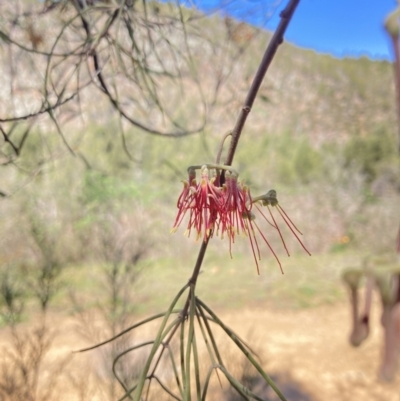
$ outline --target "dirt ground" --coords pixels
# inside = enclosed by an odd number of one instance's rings
[[[277,377],[277,381],[285,395],[291,400],[340,401],[360,400],[367,401],[400,401],[400,371],[392,383],[379,382],[377,373],[381,358],[383,332],[379,320],[379,305],[375,305],[371,323],[372,331],[369,338],[359,348],[354,348],[349,345],[348,338],[350,327],[350,310],[349,305],[342,303],[337,305],[298,311],[273,312],[269,310],[243,310],[242,319],[247,324],[237,325],[237,317],[227,314],[223,317],[226,323],[235,328],[238,333],[251,338],[250,342],[264,352],[266,362],[265,371]],[[300,391],[293,393],[293,388]]]
[[[373,401],[400,401],[400,371],[392,383],[379,382],[377,375],[382,347],[382,331],[379,321],[379,305],[375,304],[371,323],[372,329],[370,336],[359,348],[354,348],[349,345],[348,338],[350,327],[350,307],[345,303],[339,303],[332,306],[324,306],[296,311],[292,310],[284,310],[242,309],[236,312],[216,311],[220,318],[253,346],[261,354],[265,369],[276,381],[282,391],[290,401],[348,401],[352,400]],[[51,354],[59,356],[70,355],[72,350],[88,345],[76,332],[76,323],[73,318],[63,319],[54,315],[54,321],[60,329]],[[88,353],[74,355],[74,362],[81,360],[88,367],[97,355]],[[2,345],[7,343],[8,333],[3,328],[1,338]],[[262,393],[268,400],[275,401],[276,397],[266,390]],[[88,395],[78,399],[93,400],[110,398],[94,398]],[[224,401],[232,401],[237,399],[224,396]],[[81,377],[81,371],[75,377]],[[240,311],[240,319],[236,313]],[[85,367],[86,375],[89,368]]]

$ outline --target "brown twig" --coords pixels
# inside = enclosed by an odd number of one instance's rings
[[[248,93],[243,106],[236,121],[236,123],[232,131],[230,146],[225,161],[224,165],[231,165],[233,160],[240,137],[248,115],[250,112],[253,104],[265,75],[272,61],[279,46],[283,41],[284,34],[290,22],[296,8],[300,0],[290,0],[285,9],[281,12],[280,16],[281,20],[265,52]],[[189,279],[189,283],[195,286],[206,251],[210,236],[202,244],[198,256],[191,278]],[[180,315],[186,317],[189,306],[190,299],[189,296]]]
[[[216,160],[216,164],[219,164],[220,162],[221,157],[224,145],[224,144],[226,140],[229,136],[232,136],[232,131],[228,131],[224,136],[221,141],[219,149],[217,155]]]
[[[281,20],[264,54],[263,58],[257,71],[241,111],[238,117],[232,133],[232,137],[229,150],[225,160],[225,165],[231,165],[235,154],[236,148],[248,115],[250,112],[255,99],[261,84],[268,69],[280,44],[283,42],[284,34],[290,22],[296,8],[300,0],[290,0],[285,9],[281,12],[280,16]]]
[[[245,101],[244,105],[238,117],[233,131],[226,134],[222,142],[221,147],[222,148],[224,139],[231,135],[231,141],[228,153],[225,161],[225,165],[230,166],[233,160],[237,145],[247,117],[253,104],[263,79],[279,45],[283,42],[283,36],[297,6],[300,0],[289,0],[288,5],[281,14],[281,21],[265,52],[264,56],[258,69]],[[147,374],[152,359],[160,343],[153,346],[152,353],[147,362],[140,380],[140,388],[135,386],[137,393],[134,400],[139,399],[145,380],[149,380],[148,390],[150,387],[150,382],[154,377],[156,380],[155,372],[165,351],[176,333],[188,317],[189,309],[193,312],[195,302],[195,289],[209,241],[212,235],[208,235],[201,245],[193,271],[188,283],[184,288],[190,287],[190,291],[183,308],[179,314],[178,319],[171,323],[170,327],[165,333],[166,338],[162,343],[162,348],[155,361],[152,367],[150,375]],[[94,61],[98,79],[100,81],[101,89],[112,99],[106,84],[102,79],[101,72],[97,63],[97,55],[93,52],[92,57]],[[282,400],[286,398],[274,387],[275,391]],[[130,397],[131,390],[128,390],[123,398]],[[159,338],[166,323],[166,320],[158,335]],[[243,352],[247,355],[247,350],[239,344]],[[97,347],[116,338],[115,337],[94,347]],[[267,382],[272,383],[268,377]],[[117,107],[117,103],[111,102]],[[218,156],[220,157],[221,149]]]
[[[280,14],[281,21],[266,50],[264,56],[258,69],[245,101],[244,105],[237,119],[234,129],[226,134],[223,139],[219,153],[218,160],[222,151],[223,143],[228,136],[232,137],[228,153],[225,161],[225,165],[231,165],[234,157],[239,139],[248,115],[250,111],[267,70],[275,54],[278,47],[283,41],[283,36],[297,6],[300,0],[290,0],[287,6]],[[189,293],[184,306],[179,316],[180,322],[184,321],[187,317],[192,295],[196,286],[197,280],[208,245],[211,236],[208,236],[202,243],[199,252],[192,274],[189,280],[189,284],[193,290]],[[154,373],[161,359],[163,352],[174,336],[180,324],[177,324],[171,332],[163,345],[163,349],[156,361],[152,375]]]
[[[9,138],[7,134],[1,126],[0,124],[0,130],[3,135],[4,141],[10,144],[10,145],[14,151],[16,155],[19,155],[19,150]]]
[[[45,103],[43,103],[40,109],[40,110],[21,116],[12,117],[8,118],[0,118],[0,122],[12,122],[26,120],[54,110],[72,100],[78,95],[79,91],[76,91],[71,95],[63,100],[62,101],[59,97],[57,100],[54,104],[48,104],[45,108]]]
[[[127,121],[134,126],[141,129],[149,134],[166,137],[175,138],[197,133],[204,129],[205,124],[192,130],[186,130],[184,131],[180,130],[173,132],[162,132],[145,125],[128,115],[121,107],[117,99],[113,96],[108,87],[102,73],[102,69],[100,65],[99,58],[96,50],[96,46],[93,46],[90,50],[91,57],[94,65],[96,76],[98,80],[100,90],[105,94],[116,111]],[[89,43],[91,35],[89,23],[88,23],[83,14],[81,14],[81,21],[87,37]],[[118,7],[114,12],[108,25],[104,33],[99,40],[104,36],[116,19],[120,12]],[[81,12],[80,8],[78,2],[78,11]]]

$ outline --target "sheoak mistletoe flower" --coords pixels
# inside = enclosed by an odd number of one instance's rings
[[[189,181],[183,181],[184,186],[177,202],[178,212],[171,232],[175,232],[187,213],[189,215],[186,233],[189,237],[193,229],[197,239],[201,238],[205,241],[215,234],[220,235],[221,239],[226,235],[229,241],[229,251],[232,258],[232,245],[235,241],[236,236],[243,236],[249,239],[258,274],[259,274],[259,262],[261,255],[259,244],[260,236],[273,254],[283,273],[280,260],[264,234],[256,223],[254,214],[252,210],[253,205],[265,220],[278,234],[280,238],[288,256],[290,256],[280,228],[270,208],[276,208],[282,219],[307,253],[310,254],[298,236],[302,234],[279,204],[276,195],[276,191],[271,190],[264,195],[252,198],[248,187],[243,183],[238,181],[239,173],[229,166],[222,166],[209,164],[201,166],[193,166],[188,168]],[[259,205],[267,206],[269,217],[264,214]],[[196,169],[200,169],[201,176],[199,184],[196,180]],[[220,184],[221,171],[224,171],[224,184]],[[210,178],[210,170],[216,172]]]
[[[201,169],[201,179],[195,191],[192,206],[193,214],[188,227],[189,231],[193,225],[197,233],[198,238],[202,236],[205,240],[212,235],[213,231],[222,207],[222,193],[221,188],[214,185],[215,177],[210,180],[208,167],[204,165]]]
[[[189,176],[189,181],[183,181],[184,187],[178,199],[177,205],[178,211],[174,225],[171,231],[175,232],[182,221],[186,213],[189,212],[189,220],[185,234],[190,235],[193,228],[196,232],[197,239],[203,236],[204,240],[211,236],[221,210],[223,201],[223,196],[222,189],[214,184],[215,177],[209,178],[209,168],[205,165],[201,167],[201,178],[198,185],[195,178],[195,168],[191,166],[188,170]]]
[[[305,251],[307,253],[311,256],[310,252],[307,249],[297,234],[303,235],[302,233],[296,226],[284,210],[279,204],[277,198],[277,194],[275,190],[270,190],[264,195],[259,196],[252,199],[253,203],[257,202],[261,202],[262,205],[267,207],[272,221],[271,223],[256,203],[256,207],[267,222],[277,230],[288,256],[290,256],[289,252],[287,248],[281,232],[277,223],[269,206],[275,207],[286,225],[290,230],[296,238]]]
[[[235,234],[240,234],[246,231],[245,219],[248,212],[250,212],[251,206],[251,198],[250,193],[247,187],[238,182],[238,174],[227,171],[225,175],[225,182],[222,187],[223,193],[223,203],[220,214],[221,232],[221,238],[223,238],[225,231],[233,243],[234,241]]]

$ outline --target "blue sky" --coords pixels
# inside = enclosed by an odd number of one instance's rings
[[[298,46],[341,57],[347,56],[356,57],[364,55],[376,59],[392,59],[392,53],[389,40],[383,27],[383,22],[388,13],[396,7],[398,1],[392,0],[301,0],[286,36],[286,40]],[[279,21],[279,12],[286,4],[288,0],[233,0],[229,2],[225,0],[194,0],[197,7],[208,12],[222,3],[227,4],[223,8],[225,12],[235,17],[257,25],[262,25],[270,29],[274,29]],[[274,11],[273,16],[269,14]]]

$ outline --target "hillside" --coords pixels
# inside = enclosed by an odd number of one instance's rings
[[[271,34],[227,18],[208,17],[168,3],[136,2],[134,12],[129,11],[115,24],[114,2],[105,2],[84,20],[68,2],[54,4],[65,7],[54,18],[51,12],[30,16],[32,2],[22,0],[28,11],[14,19],[12,3],[0,3],[0,117],[3,134],[0,144],[0,344],[7,351],[0,355],[0,399],[8,400],[117,399],[124,394],[111,374],[112,360],[124,349],[140,343],[140,347],[153,344],[153,322],[93,353],[71,355],[71,350],[108,339],[148,314],[166,310],[175,292],[186,283],[204,237],[185,236],[188,215],[174,234],[170,232],[177,218],[177,202],[186,178],[188,166],[214,162],[223,137],[232,128]],[[350,399],[369,396],[377,400],[398,395],[398,376],[391,387],[373,382],[379,363],[379,305],[375,300],[371,341],[362,350],[350,348],[346,336],[350,325],[348,295],[340,279],[343,268],[375,265],[395,266],[394,244],[399,225],[400,185],[400,161],[396,149],[397,126],[392,66],[386,62],[357,59],[337,59],[284,43],[278,50],[244,130],[233,164],[240,174],[241,188],[256,196],[275,188],[280,204],[255,205],[252,210],[222,222],[247,221],[252,228],[220,238],[214,229],[195,292],[256,347],[265,365],[285,391],[296,393],[299,400]],[[199,359],[214,341],[207,322],[200,307],[195,314],[207,330],[195,330],[187,349],[172,342],[169,351],[181,353],[176,365],[184,372],[187,357],[189,367],[184,382],[190,379],[190,352],[197,358],[196,338],[202,334]],[[228,332],[215,328],[224,358],[233,366],[233,375],[253,382],[258,378],[247,374],[246,367],[226,346]],[[144,363],[144,354],[119,360],[117,369],[126,384],[133,380]],[[170,334],[186,341],[195,313],[188,320],[177,318],[182,330],[174,323],[165,322]],[[236,400],[214,377],[209,388],[222,399]],[[180,380],[168,375],[159,380],[173,380],[182,394]],[[210,199],[201,186],[201,202]],[[159,333],[160,342],[171,335]],[[191,307],[198,301],[191,295]]]
[[[380,250],[390,250],[391,237],[375,239],[373,233],[377,230],[394,234],[396,229],[391,226],[391,212],[395,211],[400,189],[396,148],[395,96],[391,65],[386,62],[357,59],[337,59],[284,43],[279,50],[266,77],[245,128],[235,161],[236,166],[255,193],[274,188],[285,197],[284,203],[308,232],[309,244],[314,251],[326,250],[339,244],[341,238],[348,237],[354,246],[373,246]],[[174,211],[174,203],[187,166],[214,160],[222,136],[232,127],[271,34],[234,21],[215,17],[196,19],[189,27],[186,42],[176,31],[169,39],[179,45],[191,45],[189,69],[182,69],[181,80],[162,75],[156,78],[158,102],[164,106],[164,118],[160,115],[154,102],[143,103],[144,91],[135,101],[131,86],[125,85],[122,73],[115,76],[122,104],[140,120],[157,129],[172,128],[170,117],[180,126],[197,127],[207,122],[201,133],[175,138],[166,138],[146,133],[119,120],[119,116],[95,86],[89,86],[76,101],[61,107],[57,114],[63,136],[56,133],[56,127],[46,113],[35,118],[20,157],[13,163],[6,163],[0,170],[0,189],[5,195],[17,192],[19,200],[13,197],[3,199],[0,207],[25,208],[25,197],[33,199],[40,194],[52,194],[58,199],[66,190],[71,198],[62,213],[75,215],[76,210],[82,209],[82,195],[95,185],[92,202],[119,202],[119,196],[132,197],[145,205],[162,203],[170,222]],[[13,92],[13,102],[8,102],[10,94],[3,85],[2,99],[3,113],[8,116],[17,104],[17,113],[32,111],[42,100],[36,96],[42,82],[30,80],[31,88]],[[19,76],[13,78],[14,90],[30,76],[35,77],[36,71],[21,63]],[[17,126],[15,137],[22,137],[28,121]],[[99,193],[112,183],[116,188],[105,198]],[[10,79],[11,71],[4,62],[2,80]],[[3,142],[4,156],[12,154],[12,149]],[[42,50],[51,44],[50,37],[46,37]],[[320,229],[326,230],[326,237],[318,234]],[[13,220],[14,212],[8,211],[8,217]],[[373,230],[366,229],[368,224],[373,224]],[[379,214],[379,220],[369,219]],[[10,222],[11,230],[18,229]]]
[[[312,51],[299,48],[285,42],[279,49],[263,84],[257,101],[248,122],[247,131],[261,132],[271,135],[288,131],[294,134],[308,136],[315,143],[334,141],[342,142],[352,136],[356,135],[365,136],[378,127],[383,127],[392,133],[396,132],[395,96],[392,66],[389,62],[373,61],[366,58],[352,59],[339,59]],[[229,115],[230,119],[234,119],[245,96],[271,34],[264,31],[256,31],[253,40],[241,57],[240,61],[231,61],[234,66],[233,73],[227,80],[225,91],[230,94],[234,100],[232,106],[219,111],[218,117]],[[224,36],[221,30],[222,21],[213,20],[220,25],[216,37]],[[227,126],[233,122],[226,121]],[[220,120],[218,128],[222,125]]]

